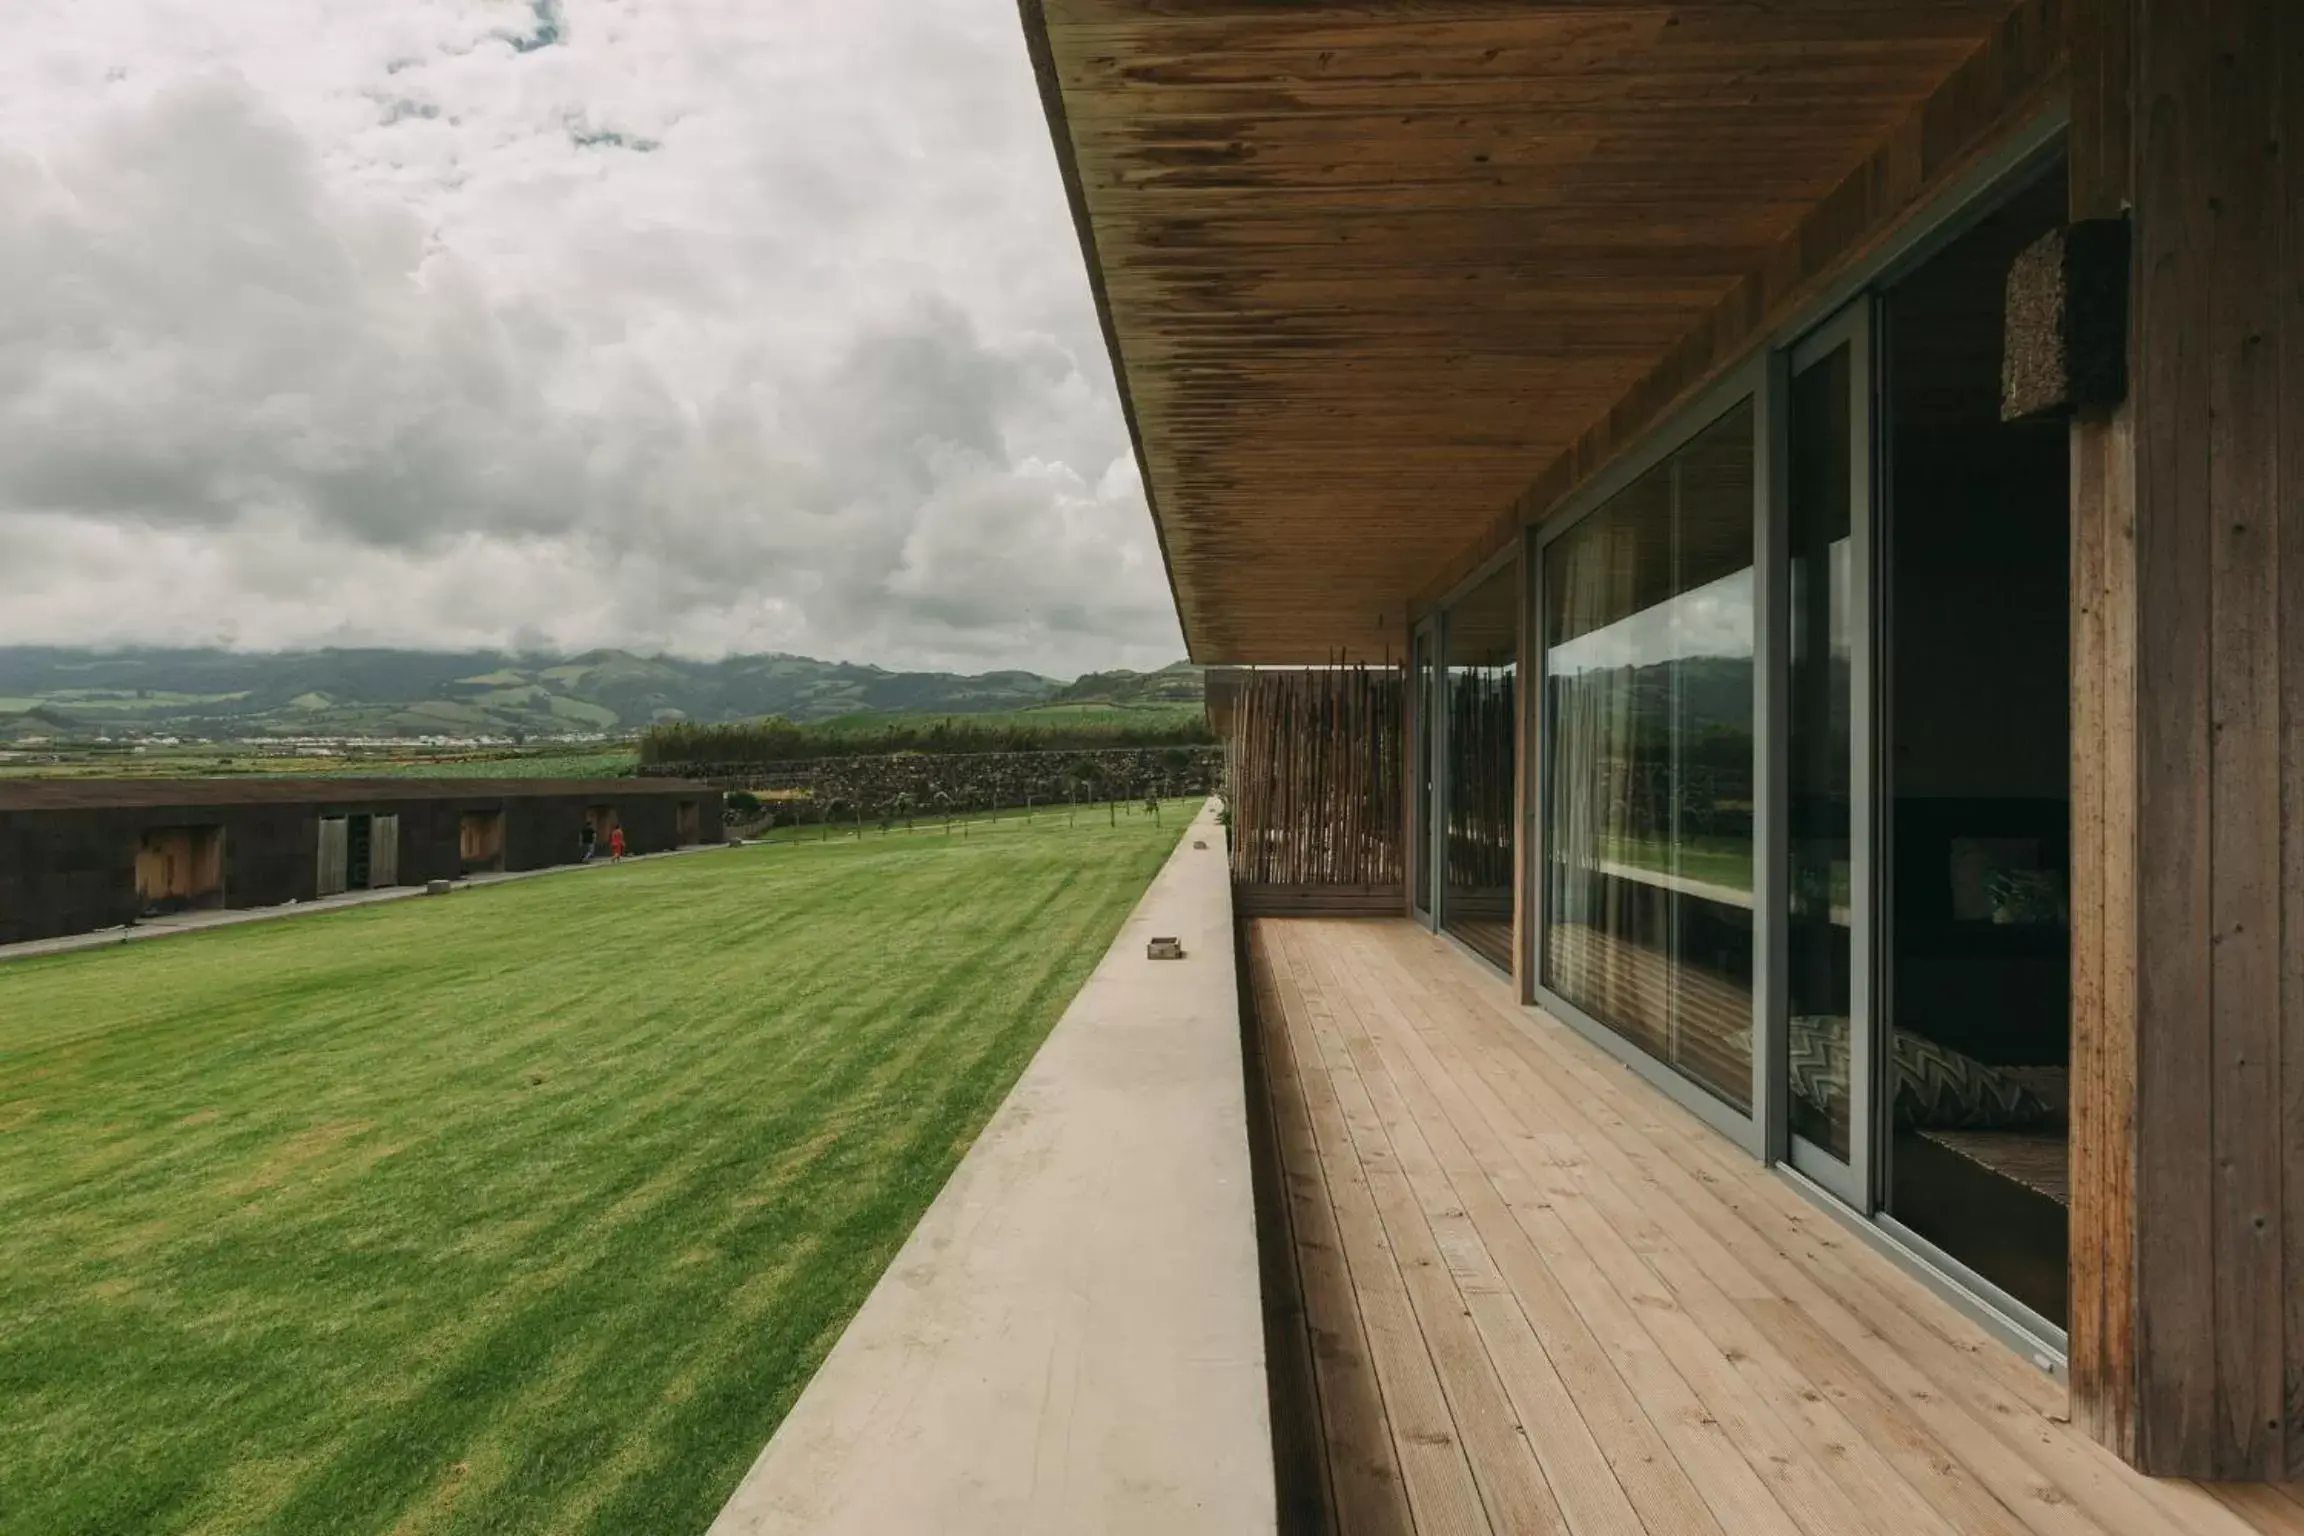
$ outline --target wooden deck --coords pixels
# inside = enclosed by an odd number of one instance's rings
[[[1564,1027],[1515,1005],[1505,983],[1408,921],[1288,918],[1249,923],[1248,957],[1288,1227],[1274,1251],[1292,1254],[1302,1304],[1273,1352],[1283,1400],[1296,1382],[1302,1411],[1277,1425],[1286,1529],[1693,1536],[1928,1532],[1936,1536],[2304,1533],[2297,1490],[2141,1479],[2067,1423],[2064,1388],[1961,1317],[1791,1188]]]

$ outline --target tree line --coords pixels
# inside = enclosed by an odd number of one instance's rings
[[[1203,715],[1181,721],[1131,722],[1028,723],[992,715],[980,719],[961,717],[893,723],[873,730],[824,723],[800,724],[778,717],[734,723],[663,723],[648,728],[639,739],[639,761],[643,768],[682,766],[723,770],[742,765],[796,762],[829,757],[855,758],[910,753],[942,755],[1060,751],[1097,751],[1207,745],[1215,739]]]

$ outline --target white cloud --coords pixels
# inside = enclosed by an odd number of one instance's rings
[[[1749,659],[1755,654],[1755,618],[1753,574],[1749,567],[1671,596],[1551,647],[1545,663],[1552,676],[1569,676],[1588,671],[1651,666],[1688,659]]]
[[[1181,646],[1013,11],[1004,0],[782,0],[768,7],[686,0],[405,0],[392,6],[253,0],[53,0],[12,21],[0,65],[0,641],[633,645],[701,652],[772,647],[907,665],[1026,665],[1054,671],[1168,660]]]

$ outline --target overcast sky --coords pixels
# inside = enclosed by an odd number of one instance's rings
[[[1182,648],[1011,0],[6,0],[0,55],[0,643],[368,644],[790,651],[903,666],[1077,670],[1172,661]]]

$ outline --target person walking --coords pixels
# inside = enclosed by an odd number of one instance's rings
[[[626,850],[624,830],[619,825],[611,828],[609,836],[609,847],[612,864],[620,863]]]

